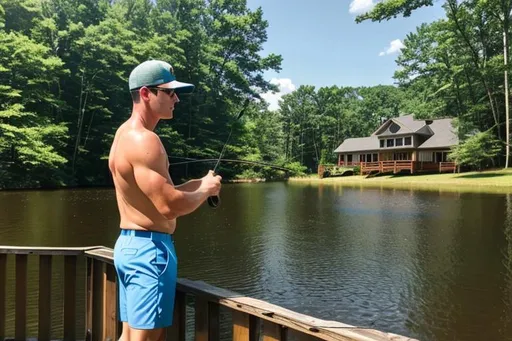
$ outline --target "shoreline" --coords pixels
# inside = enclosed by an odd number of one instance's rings
[[[445,192],[466,192],[512,194],[512,169],[503,169],[490,171],[476,172],[433,174],[407,175],[386,175],[370,178],[361,175],[357,175],[334,177],[330,177],[321,179],[317,176],[305,177],[294,177],[289,179],[289,182],[334,185],[340,185],[348,187],[373,188],[400,189],[410,189],[425,190]]]

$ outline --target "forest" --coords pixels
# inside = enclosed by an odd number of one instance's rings
[[[508,56],[512,0],[443,0],[446,19],[420,25],[403,40],[404,47],[396,60],[395,84],[361,87],[304,85],[283,97],[278,110],[270,110],[264,101],[253,100],[240,120],[235,120],[245,99],[280,89],[263,77],[265,70],[279,71],[284,57],[272,53],[262,56],[268,25],[262,7],[251,11],[245,0],[0,0],[0,188],[46,188],[68,186],[111,186],[111,179],[107,163],[110,146],[116,130],[130,116],[132,104],[128,88],[128,75],[138,63],[148,59],[162,59],[173,65],[177,78],[197,85],[194,94],[181,97],[172,120],[160,122],[156,129],[169,155],[171,177],[177,182],[205,175],[215,162],[190,162],[217,158],[231,130],[232,134],[223,158],[256,163],[222,162],[217,172],[227,179],[257,178],[280,179],[286,176],[315,173],[319,164],[334,164],[337,158],[333,152],[345,138],[369,136],[384,120],[404,114],[414,114],[416,118],[454,117],[460,144],[450,155],[456,162],[474,167],[507,167],[509,158]],[[372,11],[356,18],[356,22],[392,20],[396,17],[413,15],[416,9],[433,4],[430,0],[381,1]],[[269,165],[287,168],[286,173]]]

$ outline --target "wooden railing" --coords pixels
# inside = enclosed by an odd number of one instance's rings
[[[390,172],[397,173],[403,170],[407,170],[411,172],[411,174],[418,172],[438,171],[440,172],[451,171],[456,172],[457,168],[456,163],[452,162],[442,162],[438,163],[432,162],[423,162],[405,160],[389,161],[369,162],[361,163],[361,174],[369,173],[373,171],[377,171],[381,173],[385,173]]]
[[[439,165],[439,172],[448,171],[452,171],[455,173],[457,169],[457,164],[454,162],[440,162]]]
[[[390,172],[397,173],[403,170],[409,170],[412,174],[414,171],[414,162],[406,160],[400,161],[395,161],[391,160],[391,161],[367,162],[361,163],[361,174],[369,173],[373,171],[377,171],[383,173]]]
[[[119,338],[122,325],[118,322],[116,284],[117,277],[113,263],[113,249],[104,247],[70,248],[43,248],[0,246],[0,340],[6,339],[6,302],[12,297],[7,297],[7,274],[10,257],[14,257],[15,275],[15,297],[14,340],[25,340],[35,337],[39,340],[61,339],[66,340],[115,341]],[[194,327],[191,327],[195,341],[217,341],[221,339],[221,327],[227,320],[221,318],[221,309],[230,312],[229,339],[236,341],[338,340],[343,341],[356,340],[360,341],[387,340],[399,341],[412,339],[363,327],[358,327],[333,321],[327,321],[294,312],[272,304],[209,285],[203,282],[179,279],[176,295],[173,326],[167,329],[167,340],[185,341],[188,328],[187,319],[187,298],[194,299]],[[27,296],[27,283],[35,279],[28,278],[27,265],[28,256],[38,258],[38,310],[37,318],[28,319],[27,310],[28,303]],[[63,307],[52,307],[52,295],[56,293],[52,288],[52,267],[56,259],[63,260]],[[52,309],[63,309],[63,334],[57,337],[52,334]],[[77,294],[85,300],[84,323],[85,327],[83,331],[76,330],[76,300]],[[36,323],[32,319],[37,319],[37,335],[27,335],[27,325]],[[85,280],[83,292],[77,292],[77,277]],[[83,264],[85,270],[81,277],[77,271]]]

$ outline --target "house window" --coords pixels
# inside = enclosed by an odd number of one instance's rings
[[[348,154],[347,157],[347,163],[351,163],[352,161],[352,154]]]
[[[396,146],[399,147],[397,146],[402,146],[403,144],[403,138],[396,138],[395,143]]]
[[[400,126],[398,125],[394,122],[390,125],[389,131],[394,134],[395,133],[396,133],[400,130]]]
[[[380,142],[380,148],[384,148],[385,146],[385,140],[381,139]]]
[[[394,139],[387,139],[387,147],[394,147]]]
[[[404,140],[404,145],[411,145],[412,143],[412,137],[405,137]]]
[[[378,154],[376,153],[374,154],[373,155],[373,162],[378,162]]]

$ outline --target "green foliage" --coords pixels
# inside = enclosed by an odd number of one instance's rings
[[[18,0],[14,1],[0,0],[0,158],[0,187],[107,184],[111,181],[107,163],[108,151],[117,127],[130,116],[131,102],[127,87],[128,74],[138,63],[151,58],[163,59],[173,64],[177,77],[198,85],[193,95],[181,98],[172,122],[162,122],[156,129],[171,157],[200,158],[217,158],[233,126],[233,134],[226,148],[225,157],[273,164],[293,169],[289,176],[315,173],[319,164],[337,162],[334,150],[347,138],[368,136],[376,130],[383,119],[405,114],[415,114],[417,118],[456,117],[460,139],[475,131],[487,131],[495,139],[505,141],[505,120],[503,78],[503,32],[510,33],[509,16],[512,0],[444,0],[447,19],[420,26],[404,40],[405,47],[397,59],[396,86],[350,87],[333,86],[320,88],[304,85],[282,99],[279,110],[270,112],[263,103],[253,103],[239,122],[234,120],[245,97],[256,90],[262,93],[277,88],[262,77],[267,70],[280,71],[282,59],[279,55],[262,53],[268,27],[261,8],[250,10],[245,0],[216,1],[194,0]],[[431,0],[390,0],[379,2],[371,12],[358,17],[357,21],[369,20],[382,21],[401,15],[410,16],[416,8],[433,5]],[[255,177],[274,179],[287,175],[271,167],[242,164],[221,164],[219,171],[224,178]],[[204,175],[210,163],[172,167],[172,174],[182,179]],[[485,161],[494,154],[495,148],[481,141],[480,145],[486,148]]]
[[[481,170],[483,166],[489,165],[502,149],[502,143],[494,137],[488,132],[478,132],[473,135],[468,137],[464,142],[453,148],[449,155],[450,159],[461,165],[465,165]]]

